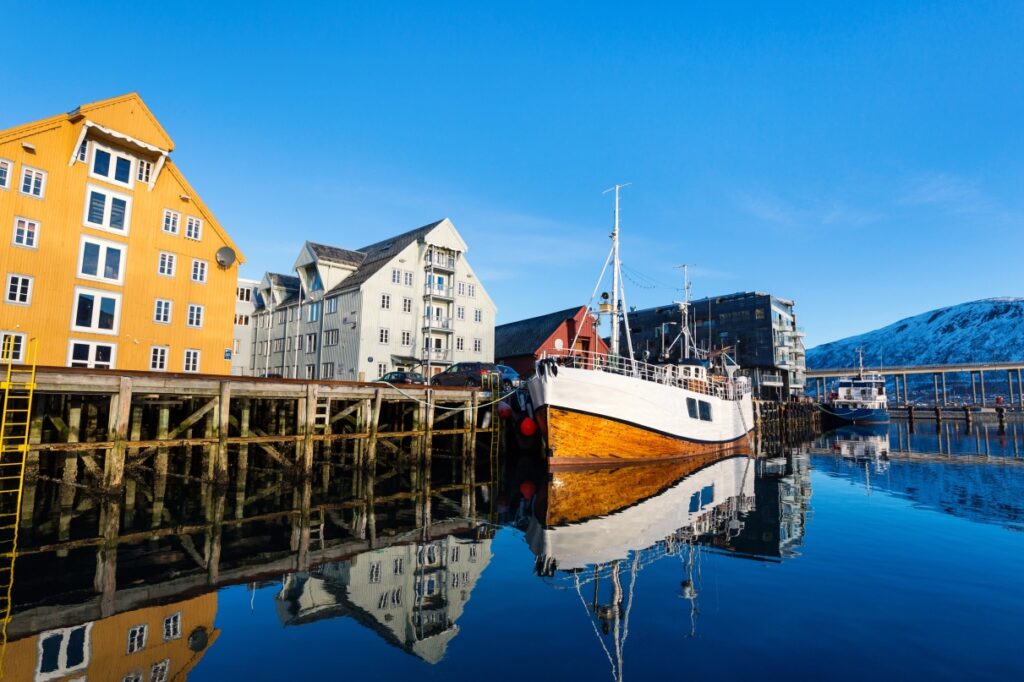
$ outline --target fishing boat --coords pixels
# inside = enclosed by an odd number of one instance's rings
[[[687,300],[678,304],[682,318],[677,342],[683,344],[679,361],[671,364],[650,364],[637,358],[633,351],[619,261],[619,191],[624,185],[615,185],[614,221],[611,250],[588,307],[592,304],[610,265],[612,282],[610,297],[606,291],[595,315],[611,319],[610,351],[606,354],[579,349],[575,340],[566,348],[545,352],[536,362],[536,372],[527,383],[533,411],[544,441],[551,467],[663,460],[722,452],[745,444],[754,425],[750,380],[738,374],[739,367],[725,350],[697,349],[689,322],[688,282],[683,285]],[[619,352],[623,335],[627,353]]]
[[[863,352],[858,348],[858,371],[856,375],[839,378],[836,390],[829,395],[822,406],[823,413],[832,423],[862,425],[885,424],[890,421],[888,410],[884,376],[875,372],[866,372],[863,365]]]

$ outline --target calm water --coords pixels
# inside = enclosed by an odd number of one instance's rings
[[[22,541],[4,669],[6,679],[170,680],[397,679],[639,679],[720,678],[851,679],[1024,679],[1020,641],[1024,618],[1024,459],[1015,456],[1020,426],[1005,434],[923,422],[911,434],[904,423],[882,432],[852,430],[833,433],[776,457],[735,457],[676,465],[548,476],[529,458],[505,458],[494,466],[482,456],[471,469],[455,458],[435,460],[425,498],[426,472],[381,463],[371,478],[350,467],[325,468],[309,486],[293,486],[271,470],[251,469],[244,485],[217,492],[183,481],[169,482],[163,495],[154,495],[154,481],[138,480],[131,505],[39,488],[36,525]],[[119,517],[121,540],[89,541]]]

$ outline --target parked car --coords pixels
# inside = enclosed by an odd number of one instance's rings
[[[446,370],[432,377],[430,384],[448,386],[470,386],[483,387],[487,375],[500,374],[495,364],[480,362],[464,362],[452,365]]]
[[[394,385],[412,384],[417,385],[425,385],[427,382],[423,374],[417,372],[399,371],[394,371],[386,374],[376,381],[381,382],[385,382]]]
[[[499,364],[495,366],[500,373],[502,378],[502,389],[507,392],[513,388],[516,388],[520,386],[522,382],[521,377],[517,371],[506,365]]]

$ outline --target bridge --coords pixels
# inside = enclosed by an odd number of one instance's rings
[[[1024,363],[964,363],[966,364],[883,366],[867,370],[884,376],[887,380],[887,387],[891,383],[894,389],[891,393],[893,404],[907,404],[909,394],[906,377],[913,375],[931,375],[933,380],[934,402],[936,406],[948,407],[947,375],[970,375],[972,403],[981,406],[1000,403],[1001,396],[990,395],[986,388],[986,377],[989,389],[1004,389],[1008,400],[1004,403],[1010,406],[1017,405],[1024,410],[1024,384],[1022,378]],[[825,395],[829,387],[829,379],[857,375],[858,369],[854,367],[833,369],[806,369],[805,376],[809,383],[813,380],[817,396]]]

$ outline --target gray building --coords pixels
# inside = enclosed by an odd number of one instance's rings
[[[259,296],[258,290],[259,281],[239,278],[236,290],[235,312],[231,363],[231,375],[249,376],[253,375],[252,366],[252,333],[254,322],[253,318]]]
[[[251,370],[254,374],[313,379],[372,380],[396,369],[413,369],[432,375],[459,361],[493,361],[495,306],[466,259],[467,246],[449,219],[444,219],[355,250],[351,250],[306,241],[292,267],[295,274],[266,273],[257,288],[259,299],[253,328]]]
[[[756,391],[761,397],[783,399],[802,394],[804,389],[805,357],[802,328],[797,327],[793,301],[762,292],[743,292],[722,296],[712,297],[690,302],[690,318],[697,347],[714,350],[731,349],[730,354],[739,364],[745,374],[751,377]],[[650,362],[673,362],[679,359],[681,348],[679,342],[672,344],[679,334],[681,322],[681,303],[629,312],[629,323],[634,351],[638,358],[648,357]]]

